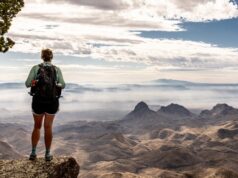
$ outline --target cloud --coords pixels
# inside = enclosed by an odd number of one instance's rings
[[[68,65],[62,64],[59,66],[63,69],[78,70],[99,70],[103,71],[108,70],[115,71],[113,70],[118,69],[118,66],[114,66],[110,67],[103,66],[87,65],[80,65],[70,64]]]
[[[238,9],[237,5],[235,1],[227,0],[159,0],[161,1],[155,0],[112,0],[108,1],[100,0],[89,0],[91,1],[85,0],[42,0],[39,2],[61,3],[77,5],[81,7],[83,6],[90,7],[95,9],[112,11],[116,11],[116,14],[123,15],[123,14],[128,16],[128,18],[138,16],[139,18],[143,17],[148,19],[148,17],[153,18],[163,17],[169,19],[173,18],[174,19],[183,19],[187,21],[201,21],[214,20],[229,19],[238,16]]]
[[[151,17],[150,10],[149,8],[147,13],[142,11],[147,11],[147,9],[136,9],[113,11],[115,10],[106,11],[102,9],[93,9],[88,7],[82,6],[77,6],[69,4],[52,4],[28,4],[25,8],[21,14],[21,17],[46,21],[63,22],[69,23],[91,25],[103,27],[101,26],[107,26],[127,29],[130,30],[154,30],[173,31],[184,30],[179,26],[180,21],[176,20],[166,20],[163,16],[159,16]]]
[[[225,68],[231,66],[237,65],[237,60],[238,50],[234,48],[221,48],[210,44],[199,42],[186,41],[180,40],[150,40],[146,39],[143,43],[136,44],[132,44],[128,46],[116,47],[111,46],[109,47],[103,47],[94,50],[96,51],[91,54],[96,56],[94,58],[103,58],[111,60],[117,60],[126,61],[124,60],[132,61],[143,62],[149,65],[154,65],[163,68],[165,67],[189,69],[202,69]]]
[[[234,2],[227,0],[159,0],[112,0],[108,1],[98,0],[93,0],[89,1],[83,0],[57,0],[59,1],[48,0],[47,2],[42,0],[36,1],[31,0],[15,20],[9,33],[16,40],[16,44],[12,51],[35,53],[39,52],[42,48],[47,47],[52,48],[56,53],[67,56],[89,57],[109,61],[134,62],[143,63],[147,65],[153,65],[161,69],[180,69],[189,70],[223,68],[228,68],[237,65],[238,50],[231,48],[222,48],[214,45],[201,42],[183,41],[185,40],[148,39],[138,36],[140,30],[180,31],[185,29],[180,28],[183,21],[203,21],[227,19],[237,17],[238,13],[237,6]]]
[[[236,3],[232,1],[228,0],[191,0],[193,1],[187,0],[182,0],[184,1],[178,0],[171,0],[172,3],[176,4],[177,9],[174,11],[174,15],[176,15],[188,21],[198,22],[199,21],[219,20],[235,18],[238,17],[238,7]]]
[[[126,9],[130,7],[130,5],[136,4],[135,3],[135,1],[117,0],[112,0],[108,1],[102,0],[89,0],[91,1],[85,0],[47,0],[47,2],[53,2],[51,3],[60,2],[70,3],[82,6],[88,6],[93,7],[98,9],[109,10],[115,10]],[[138,2],[142,0],[137,0]]]
[[[203,42],[183,41],[185,40],[151,39],[145,38],[138,36],[139,32],[127,31],[129,30],[113,27],[106,27],[95,25],[76,24],[61,22],[35,20],[31,19],[28,21],[30,22],[29,29],[34,27],[35,31],[28,32],[27,24],[23,30],[22,23],[26,19],[20,18],[14,25],[14,30],[10,33],[16,41],[16,44],[13,50],[19,52],[38,53],[42,48],[47,47],[52,48],[56,53],[67,56],[68,55],[82,57],[89,57],[108,61],[131,62],[143,63],[147,65],[154,65],[162,69],[167,68],[182,68],[188,70],[223,68],[231,67],[237,64],[238,49],[232,48],[224,48]],[[52,29],[47,29],[45,28],[47,24],[56,27]]]

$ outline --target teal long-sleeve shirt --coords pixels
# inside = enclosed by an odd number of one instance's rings
[[[39,65],[36,65],[32,67],[27,79],[25,82],[25,84],[27,88],[30,87],[31,87],[32,81],[33,80],[35,80],[37,75],[37,73],[39,69]],[[58,84],[59,82],[62,86],[62,89],[65,88],[65,81],[64,81],[62,73],[59,67],[56,67],[57,81]],[[44,62],[43,65],[53,65],[49,62]]]

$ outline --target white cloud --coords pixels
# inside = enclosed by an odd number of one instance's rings
[[[168,68],[199,69],[206,68],[204,69],[223,68],[230,67],[237,64],[238,53],[237,49],[227,48],[223,48],[201,42],[197,42],[177,40],[170,40],[148,39],[138,36],[137,30],[151,30],[174,31],[183,30],[179,25],[182,19],[188,21],[197,21],[218,20],[236,17],[238,14],[237,5],[228,0],[159,0],[113,0],[109,1],[97,0],[88,1],[84,0],[63,0],[53,1],[49,4],[45,3],[41,0],[37,3],[31,0],[15,20],[10,31],[10,35],[16,40],[16,44],[12,51],[36,53],[45,47],[51,48],[56,52],[64,55],[85,56],[112,61],[130,61],[143,63],[157,66],[162,69]]]
[[[238,53],[238,49],[228,48],[222,48],[208,44],[200,42],[185,41],[179,40],[156,40],[158,39],[151,40],[147,39],[142,43],[136,44],[132,44],[128,46],[116,47],[105,47],[97,48],[93,54],[97,58],[103,58],[113,60],[118,60],[125,61],[125,60],[143,62],[147,64],[154,65],[158,66],[162,68],[167,67],[177,67],[185,69],[223,68],[235,65],[237,65]]]
[[[196,22],[198,21],[217,20],[228,19],[238,17],[238,8],[237,4],[229,0],[198,0],[194,1],[188,0],[183,1],[179,0],[173,0],[170,2],[174,2],[177,6],[179,8],[174,11],[174,16],[176,15],[188,21],[192,21]]]
[[[38,2],[41,2],[61,3],[78,5],[80,7],[87,7],[95,9],[100,10],[116,11],[116,14],[122,15],[126,15],[130,20],[132,16],[137,19],[146,18],[147,20],[160,17],[167,18],[173,18],[178,19],[182,18],[189,21],[197,21],[216,20],[227,19],[238,16],[238,9],[237,5],[235,1],[227,0],[158,0],[111,0],[107,1],[101,0],[48,0],[38,0]]]

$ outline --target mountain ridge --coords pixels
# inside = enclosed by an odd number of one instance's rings
[[[238,142],[238,117],[230,117],[237,109],[224,103],[216,105],[209,110],[222,115],[219,120],[217,115],[214,117],[207,117],[203,119],[189,115],[190,111],[182,105],[172,103],[164,107],[167,113],[154,111],[149,106],[145,101],[139,101],[123,120],[109,121],[93,121],[95,122],[80,121],[66,124],[61,126],[54,135],[55,137],[52,152],[56,157],[64,155],[73,155],[83,168],[80,178],[103,177],[127,177],[127,176],[147,178],[159,177],[180,178],[190,177],[205,178],[210,178],[215,175],[225,178],[232,178],[228,175],[237,176]],[[30,142],[29,133],[17,127],[4,125],[0,126],[0,135],[7,141],[18,151],[24,155],[29,153],[29,146],[26,144]],[[8,136],[17,132],[19,136],[28,138],[25,140],[20,137],[21,143],[14,139]],[[38,148],[40,156],[43,152],[44,148],[42,143]],[[27,146],[18,150],[24,142]]]
[[[235,108],[225,103],[220,103],[216,104],[213,108],[209,110],[205,110],[201,111],[201,114],[200,112],[199,117],[203,118],[214,117],[223,117],[231,115],[235,115],[238,114],[238,109]]]
[[[160,112],[168,114],[174,114],[180,116],[192,116],[192,114],[188,109],[181,105],[172,103],[167,106],[163,106],[156,112]]]

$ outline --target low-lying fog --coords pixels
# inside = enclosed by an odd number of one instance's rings
[[[58,124],[75,120],[95,120],[100,121],[120,119],[133,109],[137,103],[143,100],[154,110],[158,110],[161,105],[167,105],[171,103],[178,103],[190,109],[195,112],[205,108],[209,109],[218,103],[226,103],[234,107],[238,107],[237,99],[238,91],[238,84],[216,84],[192,83],[183,81],[167,80],[163,79],[161,80],[153,81],[137,84],[126,84],[114,85],[102,84],[92,85],[68,84],[63,93],[63,96],[60,100],[60,111],[55,122]],[[1,112],[0,121],[3,122],[32,123],[31,112],[31,96],[27,93],[30,89],[26,89],[23,83],[0,83],[0,90],[1,94],[0,101],[0,110]]]

